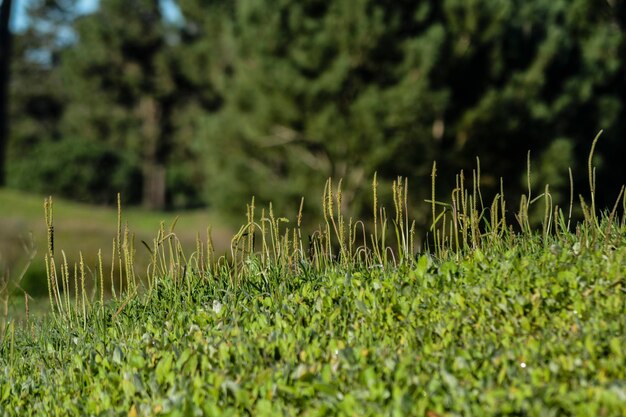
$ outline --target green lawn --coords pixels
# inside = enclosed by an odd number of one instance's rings
[[[416,252],[414,234],[407,217],[402,182],[394,185],[395,223],[381,210],[372,230],[349,225],[338,210],[340,194],[327,187],[325,222],[306,247],[298,224],[269,216],[249,222],[234,239],[232,257],[217,257],[175,249],[170,236],[154,249],[155,261],[141,281],[125,268],[114,272],[125,278],[125,292],[107,299],[99,290],[97,276],[85,275],[86,290],[72,290],[71,278],[63,282],[56,253],[58,284],[53,288],[50,314],[18,324],[12,320],[0,320],[0,417],[9,416],[383,416],[626,416],[626,223],[623,209],[601,215],[587,209],[585,220],[569,229],[562,211],[547,211],[546,220],[537,231],[528,224],[528,205],[520,204],[519,229],[506,223],[504,204],[492,204],[489,211],[472,207],[457,214],[432,198],[433,219],[431,250]],[[60,204],[56,224],[72,224],[71,212],[80,213],[80,206]],[[93,210],[93,216],[115,227],[114,210]],[[476,199],[478,193],[453,192]],[[137,222],[150,225],[145,217]],[[74,288],[83,287],[80,278]]]
[[[161,279],[147,295],[91,313],[85,322],[61,321],[10,334],[0,348],[0,369],[5,369],[0,385],[0,415],[188,416],[282,415],[401,416],[623,416],[626,411],[626,301],[624,275],[626,244],[607,251],[593,249],[581,251],[569,245],[556,251],[531,242],[504,250],[475,251],[459,260],[422,257],[415,263],[396,269],[332,268],[323,273],[304,270],[292,274],[270,269],[247,274],[235,288],[224,274],[205,279],[195,275],[179,287],[170,280]]]

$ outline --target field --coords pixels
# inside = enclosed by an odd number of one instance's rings
[[[27,266],[25,274],[19,285],[31,296],[31,308],[43,311],[48,307],[44,258],[47,242],[44,214],[44,196],[39,196],[8,189],[0,189],[0,266],[11,278],[16,279]],[[64,250],[70,264],[78,261],[81,251],[88,266],[96,266],[98,249],[102,249],[103,261],[108,275],[110,269],[112,240],[116,237],[117,219],[117,212],[114,208],[101,207],[54,199],[56,213],[54,220],[56,246]],[[137,246],[136,261],[137,269],[145,269],[150,258],[149,253],[142,245],[141,241],[151,241],[161,222],[165,222],[168,227],[175,222],[175,230],[185,249],[193,248],[198,233],[202,236],[206,236],[206,229],[209,224],[223,224],[219,217],[202,210],[179,212],[158,212],[143,210],[139,208],[130,208],[123,211],[123,223],[128,224],[132,231]],[[215,246],[222,251],[227,250],[232,232],[229,226],[213,228]],[[12,315],[24,315],[24,297],[18,297],[10,300],[8,307]],[[42,296],[46,298],[42,304],[39,300]]]
[[[381,210],[373,180],[375,221],[369,230],[341,215],[341,189],[329,181],[324,197],[324,223],[308,245],[303,241],[300,217],[287,224],[271,211],[248,206],[248,220],[233,238],[231,256],[217,256],[209,241],[197,241],[194,253],[185,252],[177,236],[162,228],[151,242],[151,266],[143,276],[133,271],[131,251],[123,236],[117,235],[120,268],[112,273],[123,281],[108,303],[103,294],[108,284],[102,273],[86,274],[81,264],[74,270],[49,248],[46,258],[51,313],[44,320],[31,320],[23,326],[5,322],[0,349],[0,415],[189,416],[283,415],[400,416],[626,416],[626,281],[626,228],[623,193],[612,211],[596,214],[591,180],[591,198],[581,203],[584,220],[572,225],[567,212],[551,206],[548,192],[537,200],[523,197],[515,225],[506,222],[504,202],[498,199],[484,208],[477,187],[457,188],[445,204],[432,197],[433,225],[428,249],[415,247],[414,226],[408,219],[406,201],[407,183],[400,180],[393,186],[393,210]],[[530,206],[544,203],[545,219],[536,229],[527,218]]]

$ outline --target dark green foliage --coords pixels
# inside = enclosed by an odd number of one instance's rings
[[[12,164],[11,186],[34,192],[71,197],[83,202],[114,204],[116,195],[119,191],[129,203],[138,203],[141,189],[141,176],[137,162],[124,152],[109,145],[82,139],[67,139],[60,141],[43,142],[32,149],[30,154],[19,162]]]
[[[143,179],[143,204],[153,208],[164,208],[165,184],[162,175],[170,145],[168,139],[169,109],[168,97],[173,88],[168,68],[166,32],[158,4],[153,0],[127,1],[104,0],[97,12],[77,20],[75,26],[80,41],[63,55],[63,74],[68,83],[69,105],[63,117],[64,134],[101,142],[123,149],[140,163]]]
[[[481,178],[485,194],[500,192],[500,177],[509,178],[504,193],[518,195],[524,190],[527,150],[533,149],[533,195],[538,195],[549,181],[556,205],[566,206],[569,196],[568,166],[583,174],[590,141],[601,128],[605,132],[597,153],[600,206],[608,206],[624,178],[619,155],[625,154],[626,98],[626,8],[621,1],[569,0],[449,0],[445,1],[299,0],[176,1],[183,17],[178,23],[166,20],[157,0],[105,0],[94,14],[72,19],[76,41],[42,48],[53,51],[48,65],[34,65],[28,58],[46,38],[40,35],[27,49],[19,44],[31,38],[33,29],[17,38],[14,91],[14,122],[10,159],[19,158],[33,142],[81,137],[125,150],[142,168],[143,202],[150,207],[208,204],[233,214],[255,194],[258,202],[274,201],[286,210],[295,211],[305,193],[307,211],[319,205],[320,186],[327,177],[344,178],[344,199],[358,213],[369,212],[371,201],[360,199],[376,171],[381,183],[388,183],[399,175],[407,176],[416,202],[428,197],[431,162],[437,159],[440,185],[450,187],[459,168],[470,172],[478,155],[489,174]],[[587,178],[575,177],[575,195],[587,191]],[[71,10],[72,0],[40,3],[41,10],[58,3]],[[52,22],[64,15],[54,12],[38,14]],[[417,211],[417,222],[425,225],[427,215]]]
[[[114,149],[141,170],[140,187],[136,188],[136,177],[126,179],[132,186],[119,189],[135,190],[129,201],[142,202],[151,208],[161,208],[167,203],[176,208],[198,205],[202,179],[199,173],[197,152],[193,149],[197,135],[194,125],[203,108],[194,97],[199,96],[198,85],[187,81],[192,78],[188,73],[198,66],[187,65],[173,46],[176,42],[176,35],[162,18],[158,2],[150,1],[131,2],[119,1],[104,1],[96,12],[88,16],[70,17],[73,6],[64,1],[37,3],[31,10],[31,16],[37,24],[19,36],[14,71],[17,75],[13,88],[13,112],[15,119],[10,154],[11,175],[19,175],[25,171],[19,168],[22,160],[32,158],[33,148],[46,141],[66,141],[65,148],[77,143],[73,138],[97,143],[100,148]],[[70,197],[98,202],[103,194],[114,189],[115,183],[105,189],[93,189],[94,198],[90,198],[81,191],[64,190]],[[65,33],[64,42],[52,42],[45,23],[60,20],[64,16],[62,29],[57,24],[55,34]],[[49,178],[45,188],[56,192],[61,186],[52,183],[53,178],[62,178],[64,173]],[[10,184],[26,184],[29,178],[10,178]],[[110,174],[120,178],[128,173],[123,171]],[[115,199],[115,190],[106,200]]]
[[[242,201],[254,193],[262,201],[277,200],[284,206],[297,207],[302,190],[307,190],[306,196],[320,195],[319,187],[327,177],[344,178],[345,200],[350,203],[355,197],[355,191],[367,187],[375,170],[393,166],[388,175],[425,173],[425,160],[434,157],[431,122],[442,109],[446,94],[429,88],[427,74],[433,71],[438,57],[432,52],[442,40],[443,31],[440,27],[429,30],[419,44],[410,41],[417,29],[417,24],[405,18],[416,13],[416,6],[407,3],[379,4],[373,1],[343,2],[290,1],[270,2],[240,1],[235,8],[232,27],[224,34],[232,45],[231,75],[227,74],[223,89],[225,105],[221,111],[207,120],[208,196],[218,205],[224,207],[240,206]],[[418,153],[420,157],[415,159],[397,157]],[[319,205],[317,201],[308,201],[309,207]]]
[[[619,24],[619,16],[609,3],[583,0],[572,1],[494,2],[446,2],[444,9],[449,42],[439,82],[449,87],[452,96],[446,116],[454,123],[451,140],[456,151],[452,158],[471,164],[475,155],[480,155],[484,164],[498,176],[509,178],[524,170],[526,150],[532,149],[537,160],[549,158],[557,164],[539,174],[549,180],[566,177],[567,165],[585,167],[589,139],[600,129],[606,129],[608,143],[623,135],[623,116],[625,111],[621,97],[625,88],[623,82],[625,35]],[[544,151],[553,153],[555,140],[570,142],[572,159],[541,156]],[[609,171],[604,173],[603,182],[615,191],[624,179],[613,176]],[[581,176],[577,185],[584,184],[585,177]],[[613,147],[606,156],[618,149]]]
[[[56,193],[57,189],[51,178],[39,175],[32,175],[31,168],[40,173],[43,166],[48,166],[48,174],[63,176],[62,170],[68,168],[53,161],[48,161],[48,152],[39,152],[38,149],[53,146],[50,141],[59,141],[63,138],[61,123],[67,105],[68,95],[59,70],[59,60],[63,50],[67,45],[62,41],[63,35],[67,36],[73,17],[73,0],[64,0],[50,1],[38,0],[29,3],[28,11],[32,24],[24,31],[16,34],[13,51],[10,111],[11,109],[11,129],[7,152],[7,185],[28,190],[35,190]],[[70,191],[69,196],[75,197]],[[55,165],[54,171],[49,171]]]
[[[499,177],[520,179],[506,184],[506,191],[516,194],[525,187],[526,152],[532,148],[538,190],[543,190],[544,181],[555,182],[557,203],[564,205],[568,192],[567,167],[584,167],[590,140],[601,127],[607,132],[606,146],[598,151],[607,160],[622,149],[624,126],[623,83],[625,38],[618,5],[587,0],[550,2],[488,1],[405,2],[345,1],[241,1],[229,13],[233,24],[224,28],[222,59],[227,62],[223,77],[224,106],[218,113],[207,118],[206,146],[208,199],[222,208],[238,207],[253,194],[262,200],[272,200],[296,206],[304,189],[313,196],[323,177],[344,177],[347,202],[354,198],[355,191],[368,185],[375,170],[387,182],[399,174],[409,177],[419,199],[427,194],[431,160],[439,160],[442,184],[451,184],[453,171],[473,166],[478,155],[491,174],[482,178],[487,194],[499,191]],[[611,196],[623,181],[620,173],[607,168],[598,172]],[[577,193],[587,180],[576,178]]]

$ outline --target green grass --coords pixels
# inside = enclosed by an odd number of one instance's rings
[[[392,211],[386,211],[378,200],[376,178],[373,183],[373,227],[343,216],[341,186],[329,180],[323,198],[323,224],[305,244],[300,213],[291,221],[275,217],[271,206],[260,211],[251,202],[246,222],[231,240],[230,256],[217,256],[210,239],[196,241],[195,250],[186,252],[179,238],[162,226],[150,244],[151,264],[143,273],[134,269],[133,246],[123,233],[115,232],[113,279],[123,282],[108,303],[102,293],[108,284],[96,265],[88,275],[80,265],[74,270],[55,249],[45,251],[50,308],[47,318],[30,320],[23,325],[4,319],[0,341],[0,415],[191,416],[287,415],[396,416],[626,416],[626,236],[626,200],[622,193],[613,209],[598,214],[594,202],[595,179],[590,165],[591,198],[579,197],[583,221],[570,224],[569,211],[553,206],[548,187],[538,198],[528,193],[514,212],[517,223],[509,224],[508,209],[501,195],[485,206],[480,195],[480,170],[476,170],[467,184],[461,173],[449,199],[437,200],[433,168],[432,222],[427,248],[419,248],[407,205],[408,184],[400,178],[393,186]],[[539,203],[546,210],[542,223],[534,228],[527,213]]]
[[[59,246],[70,252],[91,252],[108,246],[115,235],[117,220],[117,209],[108,207],[82,204],[55,198],[54,203],[57,214],[54,220],[57,231],[56,239]],[[39,249],[46,248],[46,232],[44,220],[44,197],[4,188],[0,190],[0,233],[5,233],[0,240],[5,241],[4,237],[8,236],[28,238],[28,233],[32,231]],[[176,219],[176,230],[182,241],[195,242],[196,233],[204,234],[208,224],[220,224],[220,217],[205,210],[197,210],[177,212],[159,212],[133,207],[123,209],[124,220],[130,225],[138,238],[151,239],[163,220],[168,226]],[[232,231],[227,227],[214,230],[216,240],[221,248],[227,248]],[[8,235],[9,230],[12,234]]]
[[[217,416],[240,415],[270,416],[281,415],[429,415],[619,416],[626,412],[625,299],[624,265],[626,261],[626,245],[610,252],[587,250],[580,252],[569,245],[547,251],[541,244],[529,241],[527,249],[522,245],[506,250],[475,251],[461,260],[434,260],[425,254],[411,267],[394,270],[337,268],[323,273],[301,272],[287,275],[264,270],[249,276],[236,291],[225,274],[207,280],[194,275],[180,288],[167,279],[159,280],[145,298],[132,298],[120,311],[117,304],[89,315],[85,330],[56,324],[10,334],[2,347],[0,363],[5,372],[0,394],[3,415],[212,415]]]
[[[0,265],[14,278],[20,275],[23,268],[32,260],[20,287],[36,298],[31,301],[36,311],[45,311],[47,301],[42,305],[38,305],[39,297],[43,296],[47,299],[46,276],[44,258],[47,243],[46,228],[44,217],[44,196],[34,195],[5,188],[0,190]],[[102,248],[104,264],[108,269],[111,261],[111,250],[112,240],[116,237],[117,219],[117,210],[113,208],[82,204],[55,198],[54,202],[55,210],[54,226],[55,230],[55,245],[64,250],[71,265],[79,260],[79,252],[83,254],[88,266],[97,266],[97,251]],[[123,211],[123,222],[127,223],[132,230],[136,240],[136,267],[142,269],[146,268],[150,258],[149,252],[141,244],[142,240],[150,242],[162,221],[168,226],[175,222],[175,229],[184,248],[189,251],[194,247],[197,233],[204,237],[208,224],[221,224],[219,217],[204,210],[198,210],[178,212],[158,212],[134,208],[130,208]],[[232,232],[229,227],[213,229],[214,242],[217,249],[224,252],[228,249]],[[16,297],[11,300],[11,314],[24,315],[23,295],[21,291],[14,291]]]

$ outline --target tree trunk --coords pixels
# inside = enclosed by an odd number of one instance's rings
[[[138,114],[142,121],[142,142],[143,150],[142,154],[143,174],[143,186],[142,203],[145,208],[156,210],[163,210],[165,207],[166,191],[165,176],[166,172],[164,162],[159,160],[160,149],[161,123],[161,117],[158,101],[153,97],[145,97],[140,100],[138,110]]]
[[[0,186],[5,185],[5,160],[6,149],[8,141],[9,127],[8,104],[10,68],[11,43],[10,20],[12,5],[12,0],[3,0],[0,9]]]

